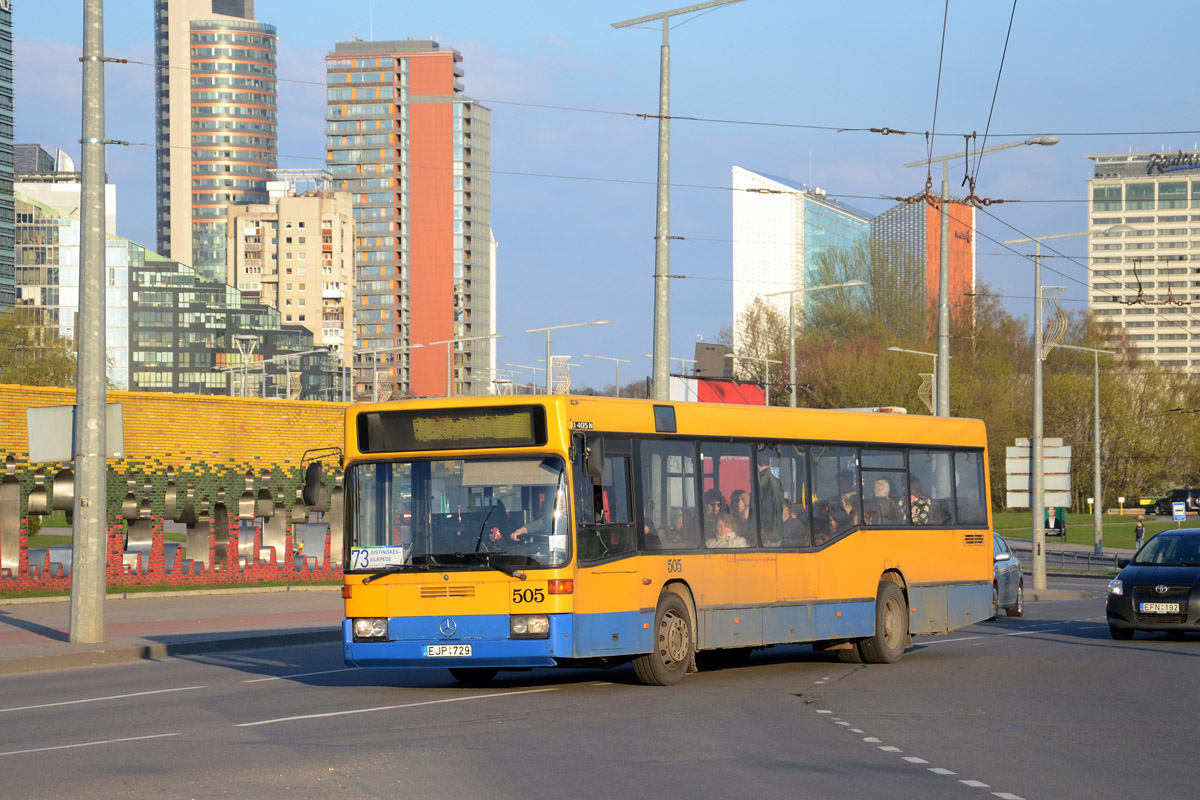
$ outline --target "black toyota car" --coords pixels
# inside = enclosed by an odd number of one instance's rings
[[[1128,561],[1123,559],[1117,562],[1123,569],[1109,584],[1106,607],[1107,618],[1112,638],[1122,640],[1130,639],[1135,631],[1163,631],[1176,639],[1188,632],[1200,632],[1200,529],[1164,530],[1152,538]]]

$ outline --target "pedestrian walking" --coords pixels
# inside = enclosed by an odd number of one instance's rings
[[[1145,530],[1143,522],[1140,516],[1135,526],[1135,549],[1139,551],[1144,542]]]

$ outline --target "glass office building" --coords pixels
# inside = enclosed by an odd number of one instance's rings
[[[852,246],[868,238],[871,218],[869,214],[829,198],[823,189],[809,187],[791,180],[734,166],[732,172],[733,189],[733,330],[736,350],[744,339],[740,329],[745,312],[759,296],[786,319],[789,301],[786,295],[764,297],[771,294],[810,286],[821,253],[831,248]],[[814,301],[806,296],[805,303]]]

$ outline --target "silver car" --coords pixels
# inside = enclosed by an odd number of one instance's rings
[[[1020,617],[1023,613],[1023,579],[1021,562],[1000,535],[993,533],[994,543],[994,571],[992,591],[992,618],[995,618],[1002,608],[1008,617]]]

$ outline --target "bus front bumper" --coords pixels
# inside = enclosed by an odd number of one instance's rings
[[[573,656],[571,614],[549,614],[549,635],[545,638],[515,638],[510,635],[510,617],[506,614],[445,617],[388,617],[388,634],[385,640],[354,641],[352,619],[343,620],[344,659],[348,665],[363,668],[458,668],[489,667],[504,668],[553,666]]]

